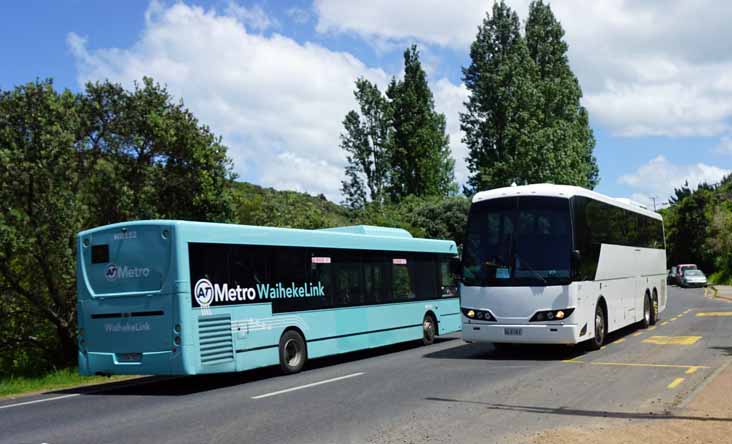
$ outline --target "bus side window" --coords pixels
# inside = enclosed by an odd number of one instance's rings
[[[391,272],[392,276],[391,283],[392,296],[394,301],[400,301],[413,300],[416,296],[412,291],[412,285],[408,265],[408,260],[404,256],[392,259],[392,268]]]
[[[410,277],[411,293],[415,299],[424,300],[434,299],[438,297],[437,292],[437,273],[435,261],[429,255],[414,255],[408,262],[408,268]]]
[[[457,296],[457,288],[455,279],[453,275],[450,270],[450,266],[449,259],[445,258],[441,258],[439,261],[440,294],[440,297],[452,297]]]
[[[333,262],[333,278],[335,290],[334,297],[334,306],[345,306],[360,305],[364,303],[364,294],[361,276],[361,263],[360,259],[356,253],[345,253],[334,257]]]
[[[363,264],[364,278],[364,287],[366,304],[377,304],[385,302],[388,298],[388,291],[386,283],[386,262],[387,258],[382,254],[368,254],[364,256]]]

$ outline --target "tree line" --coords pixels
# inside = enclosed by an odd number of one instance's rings
[[[384,92],[367,79],[357,79],[354,92],[357,108],[344,116],[340,147],[347,157],[342,186],[343,206],[294,192],[279,192],[235,181],[232,162],[221,139],[153,79],[146,78],[129,89],[108,81],[86,84],[81,92],[57,91],[51,80],[34,81],[0,93],[0,375],[25,373],[74,364],[76,357],[76,294],[75,234],[84,229],[127,220],[164,218],[312,228],[358,223],[403,227],[418,236],[453,239],[461,245],[471,194],[479,190],[524,183],[545,182],[595,187],[599,173],[593,156],[594,140],[586,110],[580,105],[581,89],[569,66],[563,29],[546,2],[533,1],[523,28],[517,14],[502,1],[495,3],[480,25],[470,51],[470,64],[463,69],[463,80],[470,94],[460,121],[468,151],[469,180],[460,194],[444,116],[435,110],[434,98],[416,45],[405,49],[403,75],[390,81]]]
[[[712,283],[732,283],[732,174],[717,184],[702,183],[695,189],[690,188],[688,184],[676,189],[669,202],[669,206],[660,211],[664,218],[668,266],[683,263],[695,263],[703,271],[708,274]]]
[[[495,3],[481,24],[470,50],[470,65],[463,69],[463,80],[470,94],[459,119],[469,153],[466,159],[470,175],[463,191],[468,196],[481,190],[516,184],[547,182],[593,188],[599,181],[597,162],[593,154],[595,141],[586,109],[581,105],[581,88],[569,65],[563,29],[548,5],[540,0],[531,3],[523,31],[518,15],[502,1]],[[445,116],[435,111],[433,97],[415,45],[404,51],[404,71],[402,79],[392,79],[384,95],[375,83],[358,78],[354,94],[358,108],[345,115],[341,146],[347,154],[346,178],[342,187],[346,205],[353,208],[364,208],[370,205],[397,204],[407,196],[428,197],[454,195],[458,189],[454,181],[454,162],[449,147],[449,138],[445,131]]]

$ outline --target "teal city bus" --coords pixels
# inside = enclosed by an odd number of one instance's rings
[[[458,252],[453,241],[413,238],[407,231],[393,228],[358,226],[308,230],[178,221],[154,220],[114,224],[85,231],[78,234],[78,286],[79,368],[81,374],[121,374],[184,375],[239,371],[279,364],[285,373],[298,372],[309,359],[420,339],[426,344],[432,343],[435,336],[460,330],[461,322],[457,288],[450,274],[450,261]]]

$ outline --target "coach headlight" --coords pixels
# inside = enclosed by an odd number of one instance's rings
[[[537,312],[531,317],[530,322],[555,321],[562,320],[570,316],[573,312],[575,308],[567,308],[565,309],[553,310],[541,311]]]
[[[484,321],[488,321],[495,322],[496,320],[490,312],[485,310],[462,308],[462,312],[465,316],[469,318]]]

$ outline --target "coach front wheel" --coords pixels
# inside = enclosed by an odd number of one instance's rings
[[[298,373],[303,367],[307,359],[307,352],[304,338],[296,331],[292,330],[288,330],[281,336],[279,344],[280,367],[285,374]]]
[[[593,338],[589,342],[589,348],[592,350],[597,350],[601,348],[604,343],[607,330],[607,326],[605,314],[602,306],[598,303],[596,307],[595,314],[594,322],[595,326],[595,333]]]

